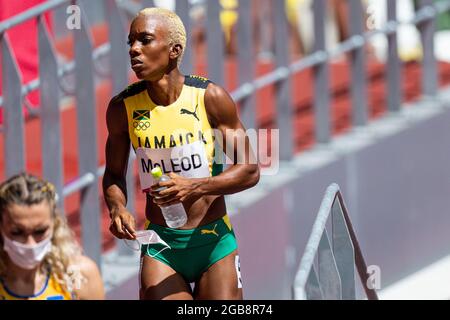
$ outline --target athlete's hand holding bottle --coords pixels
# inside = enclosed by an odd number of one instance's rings
[[[185,225],[187,221],[187,215],[182,203],[178,202],[170,205],[160,206],[163,215],[165,220],[168,227],[173,228],[179,228]],[[167,175],[163,175],[162,171],[160,167],[156,167],[150,171],[153,177],[157,183],[157,187],[155,195],[155,199],[158,199],[158,192],[164,191],[169,188],[162,186],[160,186],[159,183],[168,181],[172,180]]]
[[[193,203],[203,195],[202,187],[206,182],[208,178],[186,178],[171,172],[166,175],[162,175],[160,167],[155,167],[152,171],[153,177],[157,182],[150,189],[150,194],[153,198],[153,202],[159,206],[163,211],[165,207],[176,205],[181,205],[182,202],[189,207]],[[167,225],[171,227],[168,222]],[[162,176],[162,179],[158,178]]]

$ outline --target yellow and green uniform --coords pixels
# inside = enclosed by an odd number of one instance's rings
[[[153,102],[148,94],[145,81],[138,82],[130,86],[121,94],[127,111],[129,135],[138,160],[138,166],[142,190],[144,191],[154,183],[150,170],[159,165],[164,173],[173,172],[188,177],[204,177],[219,174],[222,170],[222,166],[214,163],[214,150],[213,131],[208,119],[204,102],[204,94],[210,81],[204,78],[195,76],[186,76],[182,90],[177,100],[173,103],[167,106],[158,105]]]
[[[129,137],[136,153],[141,189],[145,192],[155,183],[150,171],[156,166],[160,166],[164,173],[173,172],[188,178],[201,178],[216,175],[222,173],[222,166],[214,161],[215,152],[214,133],[210,124],[205,107],[204,96],[210,81],[202,77],[190,75],[186,76],[181,93],[175,102],[167,106],[158,105],[152,101],[148,93],[145,81],[136,82],[121,93],[127,112]],[[152,244],[144,247],[143,254],[151,256],[167,264],[182,275],[189,283],[197,280],[203,272],[211,265],[237,249],[236,239],[227,215],[208,225],[189,230],[179,230],[148,223],[146,228],[154,230],[173,249],[160,252],[161,244]],[[210,233],[201,230],[215,230]]]
[[[63,289],[56,280],[50,272],[46,279],[45,285],[37,294],[28,296],[16,294],[9,289],[0,277],[0,300],[73,300],[73,295],[69,292]]]
[[[172,248],[169,250],[162,250],[166,247],[161,243],[142,246],[142,254],[152,257],[166,264],[183,276],[186,282],[190,283],[196,282],[205,271],[215,263],[230,254],[237,249],[237,244],[235,235],[229,220],[228,214],[224,217],[206,225],[193,229],[185,230],[173,229],[149,223],[147,229],[153,230]]]

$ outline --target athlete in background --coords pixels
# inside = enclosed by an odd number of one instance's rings
[[[0,185],[0,300],[17,300],[22,299],[35,300],[104,299],[104,290],[100,273],[95,263],[87,257],[82,255],[81,249],[76,242],[64,218],[57,212],[55,202],[55,190],[52,184],[33,176],[26,174],[21,174],[12,177]]]

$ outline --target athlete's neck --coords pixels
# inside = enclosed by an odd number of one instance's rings
[[[147,90],[149,95],[153,102],[159,105],[165,106],[169,105],[173,103],[177,100],[181,93],[183,87],[184,81],[184,76],[180,73],[178,69],[173,69],[170,73],[166,74],[160,79],[156,81],[147,81]]]
[[[19,267],[14,264],[10,261],[8,261],[7,266],[8,273],[3,280],[8,288],[12,290],[14,293],[22,295],[29,295],[36,294],[43,286],[48,275],[41,272],[41,267],[39,266],[31,270],[27,270]]]

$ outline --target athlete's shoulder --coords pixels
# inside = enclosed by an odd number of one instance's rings
[[[141,80],[130,85],[117,95],[115,98],[122,100],[126,99],[127,98],[138,94],[145,90],[146,90],[146,84],[144,80]]]
[[[228,92],[224,88],[219,85],[212,83],[205,92],[204,98],[205,108],[209,118],[211,122],[214,127],[218,126],[220,123],[233,122],[238,119],[237,110],[236,106],[232,98]]]
[[[220,105],[223,103],[227,103],[232,102],[233,104],[233,101],[228,91],[221,86],[214,83],[211,83],[208,87],[205,93],[205,103],[208,104],[216,105]]]
[[[193,87],[202,89],[206,89],[210,83],[212,83],[213,82],[208,79],[197,75],[186,75],[185,78],[185,85]]]
[[[107,127],[109,132],[124,132],[128,130],[128,126],[126,109],[124,99],[129,96],[131,96],[130,92],[137,92],[135,87],[139,83],[135,83],[126,88],[126,89],[117,95],[112,98],[109,103],[106,112],[106,119]]]
[[[98,268],[95,262],[90,258],[84,255],[77,255],[77,256],[71,258],[71,266],[78,269],[86,276],[87,275],[92,274],[97,272]]]
[[[80,255],[72,258],[71,263],[72,268],[79,271],[85,280],[82,286],[74,290],[76,297],[82,300],[104,300],[104,288],[101,276],[100,271],[97,265],[93,260],[88,257],[83,255]]]
[[[136,95],[145,90],[145,82],[143,81],[139,81],[128,86],[122,91],[111,99],[109,103],[109,109],[114,108],[112,109],[117,109],[117,106],[122,107],[123,107],[124,103],[124,100],[129,97]]]

